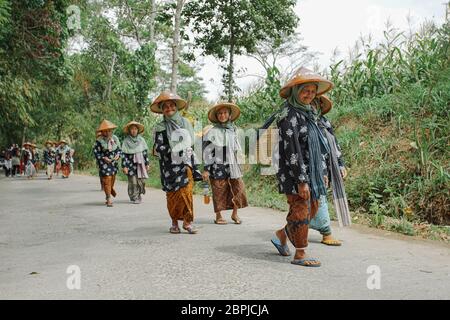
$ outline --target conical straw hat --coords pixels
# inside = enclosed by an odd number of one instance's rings
[[[332,108],[333,105],[331,100],[330,100],[328,96],[324,95],[318,97],[316,97],[313,102],[313,104],[315,104],[318,109],[320,109],[322,115],[324,115],[328,113]]]
[[[144,125],[135,121],[132,121],[130,122],[124,126],[123,131],[125,133],[129,134],[129,127],[133,125],[137,127],[138,129],[138,133],[140,134],[144,132]]]
[[[113,129],[117,128],[117,126],[111,122],[105,119],[100,124],[97,130],[96,130],[97,132],[102,131]]]
[[[162,113],[161,104],[161,102],[172,100],[176,103],[178,110],[182,110],[186,107],[187,103],[186,101],[176,94],[172,93],[168,91],[163,91],[153,102],[150,106],[151,111],[155,113]]]
[[[221,108],[226,107],[230,109],[231,115],[231,121],[234,121],[239,118],[239,117],[241,113],[240,109],[236,104],[228,102],[222,102],[215,105],[209,109],[208,114],[208,118],[211,122],[216,123],[220,121],[217,118],[216,114]]]
[[[291,88],[297,85],[309,83],[313,83],[317,84],[318,88],[316,96],[319,96],[327,92],[332,89],[333,83],[310,70],[306,68],[301,68],[292,79],[285,84],[280,91],[280,96],[286,99],[290,96],[291,92]]]

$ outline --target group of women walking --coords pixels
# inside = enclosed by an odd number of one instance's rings
[[[14,145],[4,153],[7,162],[6,169],[6,175],[12,177],[23,174],[28,179],[33,179],[38,173],[42,165],[46,167],[46,173],[49,180],[53,178],[54,172],[58,173],[62,171],[62,178],[68,178],[73,169],[73,161],[74,150],[70,148],[66,140],[63,140],[56,142],[49,140],[45,142],[45,147],[42,151],[38,149],[36,144],[26,141],[20,149],[18,145]]]
[[[280,193],[285,193],[289,207],[286,225],[275,232],[272,242],[282,256],[291,256],[287,243],[288,239],[296,249],[292,264],[313,267],[321,266],[317,259],[306,257],[309,227],[319,231],[323,237],[322,244],[337,246],[342,244],[332,236],[326,197],[328,185],[333,188],[333,198],[340,224],[349,225],[348,208],[342,179],[347,175],[339,145],[335,139],[332,127],[325,115],[332,107],[331,100],[323,95],[332,88],[333,83],[303,68],[299,73],[282,88],[279,95],[286,100],[281,109],[274,114],[273,118],[279,131],[279,144],[274,150],[277,161],[277,175]],[[243,176],[238,157],[242,150],[234,123],[242,113],[236,104],[229,102],[215,104],[208,112],[208,118],[213,127],[202,135],[202,162],[197,159],[193,149],[195,136],[192,124],[179,112],[186,107],[186,101],[174,93],[162,92],[150,106],[151,111],[163,116],[154,129],[154,146],[151,154],[158,157],[162,189],[166,193],[167,207],[172,223],[169,231],[174,234],[181,233],[179,222],[184,230],[191,234],[199,232],[194,225],[193,187],[196,181],[210,182],[216,224],[228,224],[221,213],[226,210],[232,210],[231,218],[236,225],[242,223],[237,210],[248,206]],[[126,137],[122,143],[112,131],[118,127],[105,119],[97,129],[97,140],[94,147],[94,153],[98,164],[102,187],[105,193],[107,207],[113,206],[112,197],[116,196],[114,185],[120,159],[123,171],[128,177],[128,192],[131,202],[137,204],[142,202],[141,195],[145,193],[145,181],[149,167],[149,152],[147,144],[141,135],[145,128],[142,124],[132,121],[123,128]]]

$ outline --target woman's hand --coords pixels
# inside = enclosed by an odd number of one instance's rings
[[[203,179],[204,181],[208,181],[209,179],[209,173],[208,171],[204,171],[202,174]]]
[[[114,158],[115,161],[119,160],[120,156],[118,153]]]
[[[125,167],[124,169],[123,167],[123,173],[126,175],[128,175],[129,170],[127,170],[129,169]]]
[[[150,172],[150,167],[148,164],[146,167],[146,171],[149,172]]]
[[[106,163],[110,164],[112,162],[111,159],[110,159],[107,157],[103,157],[103,159]]]
[[[308,200],[310,197],[310,192],[309,187],[307,183],[302,183],[298,185],[298,193],[301,199],[306,200]]]

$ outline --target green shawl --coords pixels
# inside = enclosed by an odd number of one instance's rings
[[[166,131],[170,146],[172,149],[176,146],[180,150],[190,147],[194,144],[194,131],[192,126],[190,122],[186,118],[182,117],[178,110],[175,114],[170,117],[164,116],[162,121],[156,125],[156,132]],[[190,146],[185,143],[171,139],[175,130],[183,129],[187,130],[191,138]]]
[[[123,140],[122,147],[122,151],[126,154],[135,154],[149,149],[145,140],[142,136],[138,134],[136,137],[129,135]]]
[[[108,145],[108,139],[102,136],[97,140],[99,141],[101,145],[104,150],[109,150]],[[114,142],[112,146],[112,150],[110,151],[114,151],[120,146],[120,142],[117,136],[113,134],[112,136],[113,142]]]

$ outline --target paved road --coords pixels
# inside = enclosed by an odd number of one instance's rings
[[[274,230],[283,225],[286,213],[260,208],[247,208],[240,213],[244,224],[219,226],[213,224],[212,205],[206,206],[201,201],[201,197],[195,198],[196,220],[200,233],[196,235],[172,235],[168,233],[169,221],[165,206],[165,196],[161,190],[149,189],[141,205],[128,204],[125,183],[118,182],[118,197],[113,208],[107,208],[102,204],[104,196],[99,189],[98,178],[76,175],[67,180],[47,181],[43,175],[32,181],[21,178],[0,180],[0,299],[317,299],[377,299],[381,298],[392,299],[450,299],[450,245],[406,237],[358,226],[344,229],[334,228],[336,236],[344,241],[343,247],[326,247],[320,243],[320,235],[313,231],[310,235],[310,254],[321,259],[322,268],[307,268],[290,265],[290,258],[279,256],[269,241]],[[70,265],[79,266],[81,273],[81,290],[69,290],[66,283],[69,276],[66,272]],[[381,273],[381,289],[367,289],[367,268],[372,265],[379,266]]]

